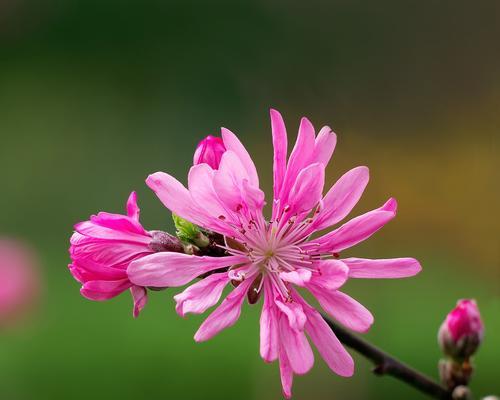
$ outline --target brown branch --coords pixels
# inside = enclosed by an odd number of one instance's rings
[[[435,399],[444,399],[448,400],[452,399],[452,394],[447,389],[423,374],[399,361],[373,345],[348,331],[331,320],[327,316],[323,315],[324,319],[342,343],[356,351],[374,363],[375,366],[373,372],[377,375],[390,375],[400,380]]]

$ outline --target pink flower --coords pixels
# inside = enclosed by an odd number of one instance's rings
[[[222,156],[226,149],[223,142],[221,138],[216,137],[209,135],[199,143],[196,149],[193,159],[193,164],[196,165],[203,163],[207,164],[214,169],[218,169]]]
[[[197,342],[206,341],[238,320],[245,296],[252,305],[263,296],[263,305],[260,323],[260,354],[267,363],[279,359],[283,390],[286,397],[290,397],[293,375],[307,373],[313,364],[313,354],[306,333],[330,368],[341,376],[353,375],[353,360],[317,311],[307,303],[296,288],[304,288],[313,294],[327,313],[352,330],[366,332],[374,319],[366,308],[339,289],[349,278],[400,278],[414,275],[420,271],[420,263],[410,258],[374,260],[355,258],[338,259],[338,253],[367,239],[396,215],[396,200],[390,199],[379,208],[352,219],[329,233],[310,239],[313,233],[335,225],[346,217],[360,198],[368,181],[368,168],[360,167],[350,170],[323,196],[325,168],[334,151],[336,136],[329,127],[322,128],[317,137],[311,123],[305,117],[301,121],[297,141],[287,161],[287,135],[281,114],[271,109],[271,121],[274,150],[274,191],[271,221],[263,217],[264,197],[253,161],[237,137],[227,129],[222,128],[222,141],[225,149],[217,169],[207,163],[196,164],[189,170],[188,189],[167,173],[158,172],[146,178],[148,185],[172,212],[204,228],[225,235],[227,256],[222,258],[170,253],[157,253],[132,262],[128,269],[129,278],[135,284],[145,286],[183,286],[204,273],[229,266],[228,272],[217,272],[191,285],[175,298],[179,315],[202,313],[218,302],[226,285],[231,282],[236,286],[204,322],[194,336]]]
[[[438,335],[438,340],[443,352],[451,357],[462,359],[470,357],[476,351],[482,340],[484,335],[484,328],[479,311],[475,300],[468,299],[464,299],[458,301],[456,306],[447,316],[440,328]]]
[[[100,301],[111,299],[126,290],[130,289],[134,302],[133,314],[136,318],[147,302],[147,295],[145,287],[134,285],[129,281],[126,270],[130,262],[155,252],[151,245],[153,240],[152,233],[145,231],[139,221],[139,215],[140,211],[137,205],[136,195],[133,191],[129,197],[126,207],[127,215],[115,214],[101,212],[92,216],[89,221],[81,222],[75,225],[75,231],[70,240],[70,253],[72,261],[69,268],[74,278],[82,283],[81,294],[88,299]]]
[[[9,325],[24,314],[35,302],[40,293],[40,279],[38,271],[38,264],[33,251],[22,242],[12,239],[0,237],[0,328]]]

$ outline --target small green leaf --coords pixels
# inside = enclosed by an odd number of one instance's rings
[[[172,213],[172,217],[175,225],[177,237],[183,241],[192,242],[198,238],[201,231],[197,226],[186,220]]]

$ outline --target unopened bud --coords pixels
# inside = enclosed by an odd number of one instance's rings
[[[476,302],[473,300],[465,299],[457,301],[457,306],[449,313],[439,329],[438,336],[438,342],[444,354],[456,360],[466,360],[476,352],[483,338],[484,332],[484,328]]]
[[[199,143],[196,149],[193,159],[193,164],[196,165],[203,163],[207,164],[214,169],[218,169],[222,156],[226,150],[223,142],[221,138],[209,135]]]

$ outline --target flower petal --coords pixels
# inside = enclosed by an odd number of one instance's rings
[[[286,281],[301,287],[304,287],[311,279],[312,274],[311,271],[304,269],[297,269],[297,270],[289,272],[282,272],[278,275],[282,280]]]
[[[349,269],[342,261],[330,259],[328,260],[322,260],[317,263],[317,271],[311,277],[310,281],[305,285],[308,286],[312,285],[328,291],[335,291],[347,281]]]
[[[365,240],[381,228],[388,222],[396,216],[396,203],[395,199],[389,199],[383,206],[375,210],[371,211],[352,219],[343,225],[331,232],[314,240],[314,241],[320,245],[316,250],[319,252],[338,252],[355,245]]]
[[[227,272],[213,274],[188,287],[188,288],[181,293],[173,297],[176,302],[176,311],[180,316],[184,317],[186,313],[193,313],[198,314],[202,313],[214,305],[218,302],[225,287],[229,281],[229,278]]]
[[[339,322],[350,329],[359,332],[365,332],[370,328],[373,323],[373,316],[364,306],[349,296],[339,291],[328,291],[319,289],[312,286],[309,288],[325,311]]]
[[[327,193],[323,200],[323,207],[314,220],[313,227],[317,230],[322,230],[337,223],[346,217],[358,202],[369,180],[369,171],[367,167],[362,166],[353,169],[344,174]]]
[[[147,302],[147,292],[146,288],[140,286],[134,285],[130,288],[134,303],[133,314],[133,318],[137,318],[139,314],[145,306]]]
[[[242,196],[242,181],[250,179],[245,168],[236,154],[232,151],[228,150],[223,155],[218,169],[215,173],[213,181],[213,186],[223,205],[233,211],[239,210],[245,202]]]
[[[265,204],[265,196],[264,192],[260,189],[253,186],[246,180],[242,180],[242,194],[244,201],[252,215],[257,215],[262,213],[262,210]]]
[[[305,374],[312,368],[314,361],[313,352],[303,331],[294,329],[290,325],[288,316],[281,312],[279,318],[280,346],[284,348],[291,367],[294,373],[299,374]]]
[[[85,297],[91,300],[100,301],[107,300],[112,298],[118,295],[130,287],[131,285],[128,279],[120,279],[122,280],[110,281],[100,281],[98,280],[85,282],[81,288],[80,293]]]
[[[287,168],[283,185],[282,185],[279,197],[281,206],[284,206],[288,199],[288,194],[292,185],[295,183],[297,176],[302,169],[309,165],[314,150],[315,136],[314,127],[308,119],[304,117],[301,121],[296,142],[289,158]]]
[[[222,139],[227,150],[234,152],[237,156],[243,165],[248,175],[250,183],[255,187],[259,187],[259,181],[257,172],[254,164],[249,154],[243,145],[239,140],[236,135],[229,130],[225,128],[221,128]]]
[[[278,318],[276,306],[274,302],[274,297],[272,288],[268,278],[264,278],[263,286],[264,290],[264,302],[260,319],[260,356],[267,362],[271,362],[277,359],[279,346]]]
[[[314,163],[301,170],[297,177],[295,182],[290,190],[287,203],[290,207],[290,213],[295,214],[295,213],[300,214],[304,212],[309,212],[313,207],[317,205],[321,198],[324,185],[324,171],[325,169],[323,164]]]
[[[128,199],[126,206],[127,216],[139,222],[140,210],[137,204],[137,196],[135,191],[132,191]]]
[[[113,281],[116,280],[127,279],[127,275],[124,269],[110,267],[103,265],[99,265],[91,263],[87,263],[83,266],[79,264],[79,261],[74,261],[69,266],[70,271],[74,278],[81,283],[94,280],[109,280]]]
[[[270,112],[273,143],[274,152],[273,165],[273,181],[274,199],[279,198],[280,191],[282,186],[286,171],[287,143],[287,134],[285,125],[282,116],[278,111],[271,109]]]
[[[253,283],[253,279],[246,279],[236,287],[210,315],[202,324],[194,336],[195,342],[200,342],[208,340],[223,330],[235,324],[241,313],[241,307],[249,286]]]
[[[284,397],[289,400],[292,396],[291,390],[293,381],[293,372],[285,351],[282,346],[280,346],[279,353],[279,359],[280,375],[282,386]]]
[[[191,196],[195,204],[203,205],[204,213],[212,217],[209,224],[211,229],[223,234],[231,236],[234,234],[232,229],[227,224],[227,222],[236,222],[233,217],[231,211],[226,208],[219,198],[213,186],[214,170],[204,163],[191,167],[188,177],[188,185]],[[219,219],[220,215],[224,217],[224,222]]]
[[[315,140],[314,151],[312,156],[311,161],[321,163],[326,166],[330,160],[335,148],[337,140],[336,134],[332,130],[330,127],[326,126],[320,130]]]
[[[147,255],[153,252],[147,245],[130,242],[117,241],[96,239],[82,235],[75,231],[71,238],[70,255],[73,261],[76,261],[85,269],[99,273],[104,270],[110,268],[124,269],[129,262],[138,257]]]
[[[278,308],[283,314],[287,316],[288,320],[288,324],[290,328],[296,331],[303,331],[306,320],[306,317],[300,304],[296,302],[289,302],[285,303],[276,298],[275,303]]]
[[[320,354],[332,371],[341,376],[346,377],[352,376],[354,372],[354,362],[351,356],[345,349],[329,326],[317,311],[305,304],[304,309],[307,316],[307,322],[305,326],[307,333],[314,344],[317,348]]]
[[[421,266],[419,262],[412,258],[377,259],[348,258],[341,260],[349,267],[349,277],[354,278],[403,278],[413,276],[421,271]]]
[[[105,213],[101,212],[96,216],[92,216],[90,221],[85,221],[78,223],[74,226],[75,230],[82,235],[97,239],[135,243],[148,245],[151,239],[149,235],[147,235],[141,226],[142,231],[138,231],[131,222],[131,219],[122,215]],[[131,229],[136,229],[133,233]],[[104,223],[108,226],[103,225]]]
[[[207,227],[208,219],[201,217],[205,215],[201,209],[195,205],[189,192],[180,182],[173,177],[163,172],[157,172],[148,176],[146,183],[156,194],[162,203],[175,214],[195,224]]]
[[[127,269],[128,276],[132,283],[142,286],[165,287],[170,287],[181,286],[189,282],[198,276],[213,270],[234,265],[246,261],[246,257],[242,256],[213,257],[205,256],[201,257],[197,256],[171,252],[159,252],[139,259],[132,262]]]

